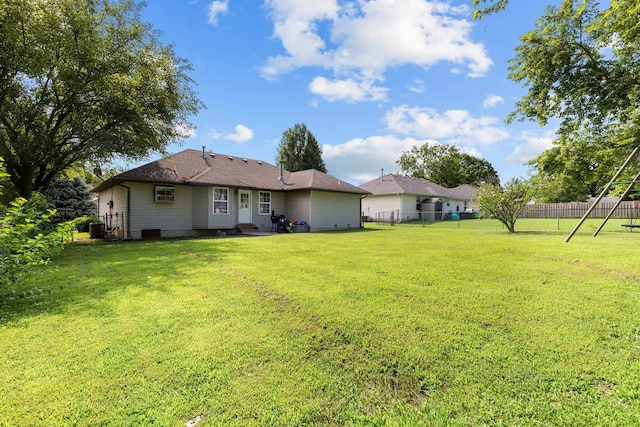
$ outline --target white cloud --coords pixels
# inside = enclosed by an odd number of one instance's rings
[[[222,139],[222,134],[218,131],[214,129],[211,129],[206,135],[207,140],[211,141],[220,139],[221,137]]]
[[[536,157],[544,151],[552,147],[554,138],[549,132],[544,135],[538,135],[532,132],[523,132],[520,137],[525,141],[524,144],[516,146],[513,152],[507,156],[506,160],[510,163],[522,164]]]
[[[386,99],[387,89],[382,87],[376,86],[372,82],[353,80],[355,79],[336,80],[330,81],[323,77],[316,77],[309,85],[309,90],[314,94],[323,98],[328,101],[335,101],[342,100],[350,103],[362,101],[381,101]]]
[[[371,180],[378,176],[382,168],[387,173],[399,172],[400,168],[395,162],[404,151],[410,150],[412,146],[420,146],[430,141],[411,138],[399,138],[393,135],[385,135],[383,136],[371,136],[367,138],[357,138],[338,145],[322,145],[323,157],[330,174],[334,175],[358,185]]]
[[[409,90],[415,93],[419,94],[423,93],[425,89],[425,85],[424,81],[417,79],[408,86]]]
[[[490,108],[494,108],[499,104],[501,104],[505,102],[503,97],[493,94],[489,94],[482,104],[482,107],[486,109]]]
[[[279,75],[301,67],[320,67],[333,70],[333,82],[356,80],[365,82],[372,87],[374,82],[383,80],[386,68],[406,65],[417,65],[426,69],[438,63],[445,62],[452,64],[455,70],[466,69],[467,76],[476,77],[484,75],[492,64],[483,44],[471,41],[472,23],[463,17],[469,14],[468,8],[431,0],[403,0],[401,8],[396,0],[380,0],[340,2],[333,0],[302,1],[298,0],[265,0],[275,26],[273,36],[281,41],[285,53],[267,58],[261,69],[263,78],[274,79]],[[329,92],[332,100],[341,99],[337,93]],[[361,100],[377,100],[375,96],[365,96]],[[344,100],[354,102],[350,91]],[[332,80],[324,77],[325,82]]]
[[[254,135],[253,131],[247,127],[239,123],[235,128],[235,133],[228,134],[224,136],[224,139],[235,141],[239,143],[243,143],[253,139]]]
[[[443,143],[454,144],[468,150],[475,146],[489,146],[509,137],[509,133],[502,127],[495,125],[499,121],[497,117],[483,116],[476,116],[466,110],[448,110],[443,113],[438,113],[435,109],[413,107],[413,108],[404,105],[390,109],[384,117],[388,130],[413,137],[435,139]]]
[[[214,140],[224,139],[234,141],[239,143],[243,143],[253,139],[254,135],[253,131],[244,125],[238,124],[235,128],[235,132],[225,134],[215,129],[212,130],[207,133],[207,139],[211,141]]]
[[[208,8],[208,23],[213,25],[217,25],[219,16],[228,13],[228,0],[216,0],[211,3]]]

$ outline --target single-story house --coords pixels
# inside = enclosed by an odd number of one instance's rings
[[[426,180],[394,174],[387,174],[361,185],[360,188],[371,193],[362,202],[363,215],[372,220],[378,220],[389,221],[392,213],[396,222],[418,220],[424,220],[431,221],[445,219],[455,212],[467,212],[477,209],[475,198],[477,187],[465,184],[455,188],[447,188]]]
[[[360,228],[361,224],[361,199],[368,191],[316,170],[289,172],[263,161],[188,149],[173,155],[154,161],[107,179],[90,191],[98,194],[99,216],[104,219],[107,230],[113,230],[118,237],[134,239],[207,235],[222,232],[234,232],[247,225],[254,229],[268,231],[273,229],[272,214],[285,216],[292,222],[308,223],[310,231]]]

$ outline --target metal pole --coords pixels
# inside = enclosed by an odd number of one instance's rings
[[[565,240],[565,242],[569,242],[570,240],[584,222],[588,216],[601,200],[608,192],[613,184],[626,168],[633,158],[640,150],[640,146],[637,146],[634,150],[607,185],[605,187],[594,203],[590,206],[581,219],[568,236]]]
[[[638,172],[634,179],[628,186],[623,194],[610,211],[598,229],[594,232],[593,237],[596,237],[600,231],[613,214],[614,212],[622,202],[625,197],[629,194],[633,187],[636,181],[640,180],[640,172]]]

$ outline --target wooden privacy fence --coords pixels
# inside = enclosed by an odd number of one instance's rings
[[[573,202],[569,203],[542,203],[527,205],[520,218],[581,218],[593,203],[591,202]],[[637,218],[640,213],[640,201],[622,201],[613,213],[612,218]],[[593,209],[588,218],[603,218],[608,215],[617,202],[613,201],[602,201]]]

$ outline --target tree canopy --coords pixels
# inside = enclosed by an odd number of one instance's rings
[[[452,188],[464,184],[479,185],[484,182],[499,184],[499,176],[489,161],[460,152],[456,146],[443,144],[424,144],[420,146],[413,146],[408,152],[403,152],[396,162],[401,168],[402,172],[416,178],[422,178],[448,188]]]
[[[560,119],[559,135],[566,135],[579,130],[587,130],[594,134],[606,132],[619,140],[632,136],[636,140],[636,130],[640,116],[638,108],[638,98],[640,94],[640,62],[637,57],[640,50],[640,32],[636,31],[640,16],[637,0],[613,0],[610,7],[601,10],[595,0],[563,0],[559,7],[548,6],[543,16],[538,19],[536,28],[521,37],[522,44],[516,48],[516,55],[510,68],[510,79],[524,84],[528,89],[528,93],[516,103],[516,110],[509,119],[533,119],[544,125],[551,117]]]
[[[309,131],[304,123],[297,124],[292,128],[287,129],[283,134],[276,159],[276,163],[283,164],[286,170],[292,172],[313,169],[326,173],[327,169],[322,158],[322,149],[313,134]]]
[[[482,184],[477,194],[477,199],[484,214],[488,214],[499,220],[508,230],[511,234],[515,232],[515,223],[528,203],[534,196],[534,189],[529,182],[518,178],[511,180],[501,187],[501,186],[488,183]]]
[[[203,106],[196,96],[187,73],[192,68],[186,61],[176,56],[171,45],[164,45],[158,40],[159,33],[141,21],[140,12],[143,5],[130,0],[58,0],[53,2],[33,0],[0,0],[0,139],[0,152],[15,193],[26,198],[34,191],[44,191],[63,170],[78,162],[111,160],[115,155],[134,161],[144,158],[154,151],[162,152],[170,143],[178,141],[189,127],[188,118]]]
[[[49,204],[52,205],[56,212],[52,219],[54,223],[66,222],[84,216],[95,216],[97,213],[97,205],[93,200],[94,196],[89,191],[89,186],[80,178],[76,178],[71,180],[65,179],[58,179],[52,184],[44,195]]]
[[[537,20],[535,28],[523,35],[511,62],[509,78],[524,85],[528,91],[516,104],[515,111],[510,114],[507,121],[531,119],[545,126],[552,118],[560,119],[555,146],[529,163],[537,170],[534,180],[542,191],[542,198],[548,201],[562,201],[579,200],[599,193],[617,167],[628,155],[632,147],[640,143],[638,128],[640,117],[639,99],[640,95],[640,34],[637,30],[640,14],[637,0],[612,0],[608,6],[599,5],[596,0],[563,0],[558,7],[548,6],[544,14]],[[509,0],[472,0],[476,18],[505,9]]]
[[[583,201],[600,194],[608,183],[623,159],[629,155],[629,150],[623,146],[612,145],[607,137],[586,132],[575,132],[572,134],[560,137],[555,142],[552,148],[545,151],[529,162],[536,172],[531,178],[537,189],[537,201],[547,203],[554,203],[578,201]],[[640,164],[637,159],[633,161],[634,167],[628,167],[621,177],[620,181],[632,180]],[[613,194],[625,191],[621,185],[613,188]]]

